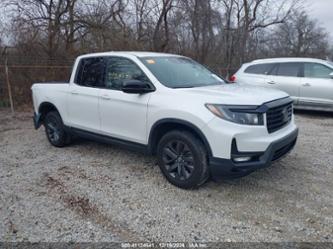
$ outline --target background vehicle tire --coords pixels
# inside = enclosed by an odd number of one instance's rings
[[[169,182],[178,187],[188,189],[197,188],[206,182],[209,176],[207,157],[207,152],[201,141],[188,131],[175,130],[164,135],[159,142],[157,150],[158,163],[162,172]]]
[[[44,119],[44,123],[46,135],[49,141],[53,146],[58,147],[63,147],[71,142],[71,138],[70,134],[67,134],[64,128],[64,126],[61,118],[58,112],[56,111],[52,111],[47,113]]]

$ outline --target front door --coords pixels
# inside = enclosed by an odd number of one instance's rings
[[[121,89],[124,81],[129,80],[139,80],[151,84],[148,78],[139,67],[132,60],[122,57],[108,57],[106,65],[105,82],[104,89],[100,89],[100,108],[101,128],[101,132],[106,135],[133,142],[145,144],[147,135],[146,129],[148,102],[152,93],[140,94],[134,94],[124,93]]]

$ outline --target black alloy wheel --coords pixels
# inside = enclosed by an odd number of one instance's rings
[[[45,123],[47,135],[52,144],[58,142],[60,138],[60,128],[56,121],[55,122],[54,117],[51,117],[46,124]]]
[[[43,122],[45,127],[46,135],[50,143],[54,146],[59,147],[63,147],[71,142],[71,135],[66,132],[65,129],[64,125],[60,116],[58,112],[54,111],[51,111],[45,115],[44,122]]]
[[[194,160],[193,155],[191,151],[187,145],[183,142],[175,139],[170,141],[163,149],[163,161],[168,172],[171,177],[181,180],[186,180],[190,178],[194,170]]]
[[[188,131],[176,130],[172,130],[164,135],[160,140],[157,147],[158,164],[163,174],[169,182],[178,187],[188,189],[197,188],[206,182],[209,177],[207,154],[206,148],[200,140],[192,133]]]

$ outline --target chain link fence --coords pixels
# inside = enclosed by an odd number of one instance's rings
[[[7,76],[11,88],[14,107],[30,104],[32,103],[31,94],[31,88],[32,84],[37,82],[58,81],[68,81],[70,76],[71,70],[74,60],[53,60],[29,57],[8,56],[8,75],[6,69],[5,58],[0,58],[0,107],[9,107],[9,95],[8,91]]]

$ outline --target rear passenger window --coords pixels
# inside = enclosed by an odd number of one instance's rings
[[[104,83],[105,61],[105,59],[101,57],[94,57],[96,58],[91,58],[81,59],[79,66],[78,71],[76,78],[76,82],[78,85],[92,87],[102,87]]]
[[[321,64],[315,63],[305,63],[304,66],[304,77],[311,78],[331,78],[329,74],[333,72],[333,69],[328,68],[328,67]]]
[[[281,76],[298,77],[300,76],[300,71],[302,64],[303,63],[280,63],[278,66],[276,75]]]
[[[272,68],[273,68],[274,64],[270,63],[271,64],[259,64],[250,66],[243,72],[250,74],[263,74],[265,75],[269,73]]]

